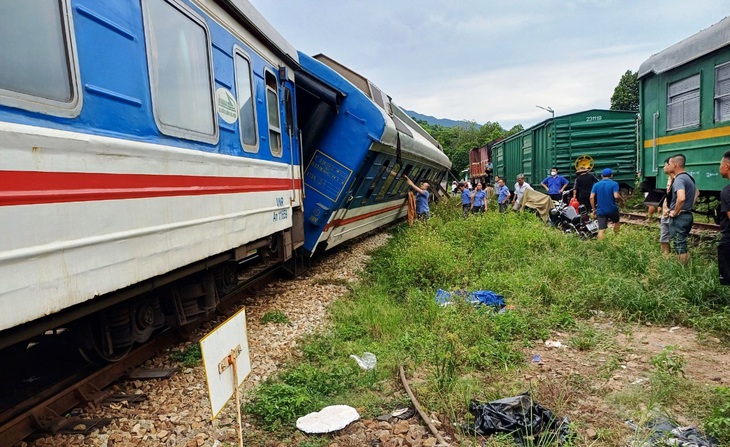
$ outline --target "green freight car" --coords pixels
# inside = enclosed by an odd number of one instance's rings
[[[620,183],[622,187],[633,188],[636,182],[637,166],[637,116],[635,112],[594,109],[577,113],[551,118],[521,132],[513,135],[494,145],[492,149],[495,173],[506,178],[510,189],[518,174],[523,173],[527,182],[536,187],[549,175],[551,167],[557,167],[560,173],[572,183],[576,176],[576,160],[591,162],[597,172],[607,167],[614,171],[614,180]]]
[[[719,192],[727,182],[720,177],[718,169],[720,161],[725,151],[730,150],[730,16],[714,25],[652,56],[641,65],[638,71],[642,146],[640,166],[643,177],[643,188],[663,190],[667,179],[662,169],[665,159],[675,154],[684,154],[687,160],[686,169],[694,178],[702,196],[706,198],[719,196]]]

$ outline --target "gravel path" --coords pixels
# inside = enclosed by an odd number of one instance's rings
[[[84,409],[83,418],[113,418],[111,425],[86,435],[59,435],[40,438],[22,446],[99,446],[103,447],[152,446],[182,446],[189,447],[237,445],[233,398],[226,406],[215,421],[211,422],[211,414],[203,366],[184,368],[170,379],[120,382],[111,387],[111,393],[147,394],[147,400],[139,404]],[[365,265],[371,251],[387,242],[389,235],[381,233],[360,240],[320,260],[308,273],[297,279],[274,281],[253,296],[246,297],[241,304],[246,306],[248,335],[252,372],[244,383],[244,393],[275,373],[297,353],[297,340],[327,324],[326,307],[348,291],[347,284],[358,280],[358,275]],[[272,445],[265,439],[268,435],[257,431],[248,422],[244,422],[246,445]],[[273,310],[285,312],[291,324],[261,324],[261,316]],[[169,354],[163,354],[145,363],[146,367],[161,368],[178,366],[170,358]],[[348,436],[359,430],[364,433],[375,430],[388,431],[384,424],[379,427],[367,421],[358,423]],[[228,316],[222,316],[198,331],[201,337]],[[178,351],[186,349],[190,343],[171,348]]]

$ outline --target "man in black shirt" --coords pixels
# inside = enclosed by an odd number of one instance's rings
[[[730,185],[726,185],[723,189],[720,196],[720,209],[719,222],[721,229],[722,236],[718,248],[718,256],[719,278],[721,285],[730,286]],[[730,151],[726,151],[720,164],[719,172],[726,179],[730,180]]]
[[[594,175],[590,174],[587,168],[581,167],[576,172],[578,175],[574,183],[573,197],[576,198],[581,205],[585,205],[587,212],[591,212],[590,196],[593,185],[598,182]]]

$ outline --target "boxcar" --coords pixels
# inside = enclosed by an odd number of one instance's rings
[[[614,179],[624,187],[633,188],[636,179],[637,139],[637,115],[633,112],[595,109],[557,117],[546,120],[496,143],[492,149],[495,174],[506,177],[509,186],[513,182],[518,174],[523,173],[527,182],[535,186],[545,179],[552,167],[557,167],[560,173],[572,183],[575,178],[575,162],[579,157],[586,156],[591,158],[596,169],[608,167],[614,171]]]
[[[641,65],[638,72],[640,101],[642,151],[640,165],[646,187],[663,188],[667,179],[662,169],[664,160],[673,154],[682,153],[687,157],[687,172],[693,176],[702,195],[706,197],[717,196],[726,183],[719,175],[718,166],[724,152],[730,149],[730,17],[652,56]]]
[[[480,181],[485,184],[486,176],[486,169],[489,158],[488,144],[485,146],[471,149],[469,155],[469,174],[472,181]]]

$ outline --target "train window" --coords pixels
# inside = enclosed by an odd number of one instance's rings
[[[171,136],[213,143],[217,142],[218,134],[216,118],[213,105],[213,82],[208,31],[204,21],[190,9],[172,0],[145,0],[144,11],[148,61],[155,120],[161,132]]]
[[[281,134],[280,113],[277,81],[275,75],[267,69],[265,74],[266,82],[266,97],[269,133],[269,143],[271,154],[277,157],[282,157],[282,145]]]
[[[421,173],[421,175],[419,179],[417,184],[424,181],[427,181],[431,172],[431,169],[429,169],[425,171],[425,174],[422,170]]]
[[[400,195],[403,191],[405,185],[407,188],[407,184],[405,180],[404,175],[409,175],[413,165],[409,164],[408,163],[400,174],[398,179],[395,184],[392,188],[390,195],[396,196]]]
[[[715,68],[715,121],[718,122],[726,121],[730,120],[730,62],[720,65]]]
[[[699,125],[700,121],[700,75],[698,74],[675,82],[668,85],[667,116],[667,130],[674,130]]]
[[[376,186],[382,178],[390,163],[390,160],[385,160],[374,177],[369,187],[369,188],[362,201],[363,204],[369,200],[373,194],[375,190]]]
[[[419,167],[413,167],[412,165],[408,165],[405,170],[403,174],[409,177],[415,184],[419,171]],[[409,187],[407,182],[403,179],[402,185],[399,189],[398,194],[403,196],[407,192]]]
[[[389,174],[387,178],[381,187],[376,198],[376,201],[380,201],[384,199],[391,186],[400,170],[400,168],[398,165],[394,165]]]
[[[240,49],[236,48],[235,55],[235,74],[237,97],[239,112],[239,127],[242,145],[245,152],[255,153],[258,152],[258,138],[255,105],[254,100],[251,63],[246,54]]]
[[[17,107],[36,112],[68,117],[77,116],[81,108],[79,80],[71,11],[68,0],[50,1],[46,0],[0,1],[0,75],[0,104]]]
[[[362,186],[366,180],[367,176],[368,169],[363,169],[361,174],[357,176],[357,181],[351,186],[350,193],[350,197],[351,197],[348,201],[355,199],[362,199],[365,192],[361,190]],[[373,153],[369,152],[367,157],[362,166],[371,166],[373,159]]]
[[[401,183],[406,180],[401,177],[405,171],[405,166],[403,169],[399,169],[395,177],[393,182],[391,184],[389,189],[386,194],[388,198],[393,198],[396,196]]]

